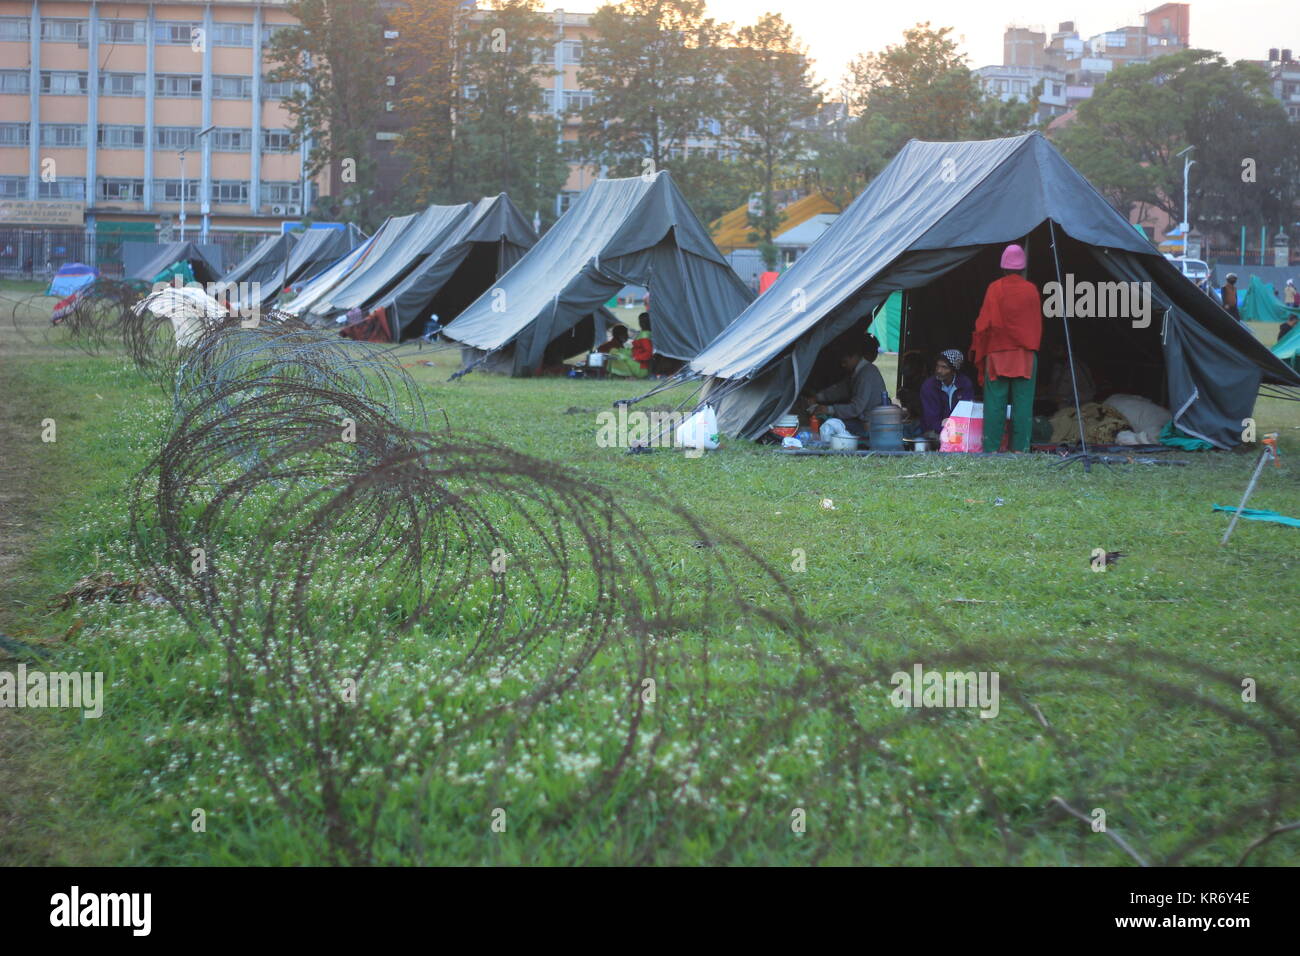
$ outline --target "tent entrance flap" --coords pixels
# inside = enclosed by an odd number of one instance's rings
[[[434,296],[420,306],[418,312],[402,316],[401,339],[415,338],[422,334],[431,316],[437,315],[441,324],[445,325],[459,314],[493,284],[499,273],[499,262],[504,244],[477,243]]]
[[[1094,385],[1085,401],[1115,393],[1138,394],[1168,408],[1169,399],[1161,334],[1163,308],[1139,286],[1118,287],[1122,280],[1085,246],[1057,229],[1058,252],[1063,280],[1060,302],[1082,313],[1068,319],[1077,370],[1086,370]],[[899,387],[905,358],[917,355],[926,367],[926,376],[938,352],[953,348],[969,356],[973,329],[988,285],[1001,276],[1000,257],[1003,244],[981,247],[972,258],[921,286],[908,290],[900,328]],[[1029,255],[1028,279],[1042,291],[1057,281],[1047,222],[1023,240]],[[1038,389],[1044,400],[1054,363],[1064,363],[1065,319],[1051,315],[1046,301]]]

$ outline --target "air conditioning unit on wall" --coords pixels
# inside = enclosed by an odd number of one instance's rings
[[[302,214],[302,207],[299,205],[290,205],[286,207],[287,209],[287,213],[292,216],[298,216]]]
[[[276,216],[282,216],[286,215],[286,206],[277,204],[270,207],[271,215]]]

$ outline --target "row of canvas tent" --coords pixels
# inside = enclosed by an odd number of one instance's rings
[[[651,176],[597,181],[540,240],[506,194],[459,206],[430,206],[421,213],[390,218],[370,239],[278,307],[311,323],[324,325],[350,316],[344,334],[379,341],[399,341],[421,335],[435,318],[445,340],[463,346],[468,368],[482,367],[522,376],[595,347],[612,318],[603,305],[627,285],[651,287],[656,302],[655,349],[660,356],[684,362],[700,352],[753,298],[729,266],[666,172]]]
[[[1043,351],[1049,352],[1069,334],[1071,349],[1112,384],[1170,408],[1177,428],[1222,448],[1235,445],[1262,384],[1300,388],[1300,377],[1180,273],[1066,161],[1039,132],[989,141],[945,143],[910,142],[807,252],[757,300],[731,269],[667,174],[595,182],[539,241],[506,195],[389,220],[375,235],[325,271],[282,307],[312,321],[328,322],[347,312],[380,313],[374,337],[397,340],[417,335],[435,314],[445,338],[464,347],[468,369],[479,366],[520,376],[594,346],[610,318],[602,305],[628,284],[649,289],[656,353],[686,363],[678,378],[703,380],[724,432],[754,438],[793,406],[802,390],[830,365],[845,336],[862,335],[887,298],[900,292],[899,348],[931,355],[948,348],[967,350],[984,291],[999,274],[998,253],[1011,241],[1027,246],[1030,279],[1042,288],[1055,279],[1087,283],[1133,283],[1150,291],[1150,317],[1045,319]]]

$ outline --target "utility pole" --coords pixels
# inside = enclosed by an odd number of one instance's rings
[[[1183,176],[1184,181],[1183,200],[1183,220],[1180,226],[1183,242],[1183,257],[1186,258],[1188,249],[1188,241],[1190,226],[1188,179],[1189,169],[1197,162],[1189,157],[1184,159]],[[1175,155],[1181,157],[1195,149],[1194,145],[1185,148]]]

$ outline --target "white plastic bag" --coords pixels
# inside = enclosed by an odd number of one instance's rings
[[[706,405],[675,429],[676,442],[679,447],[696,449],[711,450],[719,447],[719,436],[716,415],[712,406]]]

